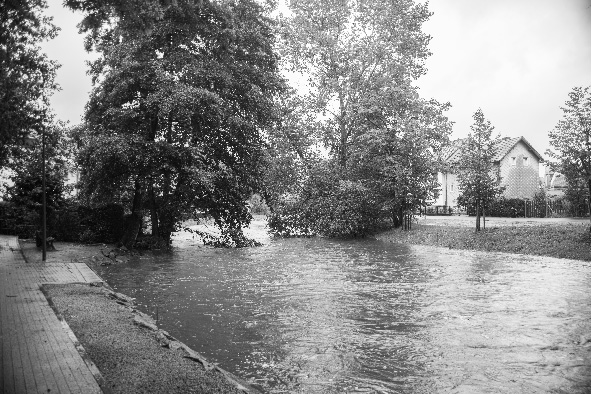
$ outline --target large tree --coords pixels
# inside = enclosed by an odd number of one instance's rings
[[[131,215],[130,224],[122,242],[128,245],[133,243],[144,210],[149,210],[152,234],[167,240],[181,219],[197,209],[211,215],[223,230],[239,239],[239,228],[250,220],[245,200],[260,186],[263,151],[262,131],[272,120],[275,95],[282,89],[282,83],[277,71],[277,57],[273,51],[274,38],[270,20],[265,15],[266,9],[252,0],[231,1],[153,0],[144,2],[107,0],[97,1],[68,1],[67,5],[87,13],[81,25],[87,33],[87,46],[97,50],[103,55],[90,67],[96,86],[89,101],[85,117],[88,129],[81,159],[85,193],[96,200],[114,199],[126,202]]]
[[[461,191],[458,200],[458,204],[474,208],[476,213],[476,231],[480,231],[480,219],[482,211],[487,206],[502,193],[504,189],[500,184],[500,178],[497,168],[492,160],[497,152],[497,146],[500,136],[493,136],[494,127],[485,118],[482,110],[478,109],[473,116],[474,122],[471,126],[471,131],[468,136],[462,143],[457,168],[458,186]]]
[[[48,123],[48,97],[57,88],[54,80],[57,63],[49,60],[39,46],[41,42],[55,37],[57,29],[51,22],[51,18],[43,15],[43,11],[47,6],[45,0],[34,0],[22,1],[8,0],[0,2],[0,167],[6,165],[12,148],[23,144],[27,136],[33,131],[41,132],[43,125]]]
[[[282,53],[289,68],[294,72],[307,78],[306,111],[315,114],[318,119],[318,132],[320,138],[335,157],[339,166],[345,168],[351,155],[359,141],[358,137],[370,128],[382,128],[404,122],[409,118],[395,108],[400,97],[416,94],[409,84],[425,73],[424,61],[429,54],[427,47],[430,37],[421,31],[422,25],[430,16],[426,6],[406,0],[385,1],[381,0],[358,1],[338,0],[327,1],[311,0],[297,0],[290,3],[291,17],[284,21]]]
[[[281,178],[279,193],[283,193],[283,201],[274,195],[292,228],[299,221],[305,230],[310,229],[331,235],[363,235],[376,229],[375,225],[387,217],[392,217],[395,225],[400,224],[402,214],[433,197],[436,192],[437,152],[448,137],[452,125],[443,114],[449,105],[421,99],[412,81],[425,73],[424,61],[429,54],[427,47],[429,37],[420,30],[430,15],[425,5],[403,0],[335,1],[299,0],[290,2],[291,15],[283,19],[281,50],[284,56],[285,66],[298,76],[294,81],[305,85],[287,105],[283,122],[276,128],[272,139],[279,141],[276,145],[293,148],[291,156],[281,152],[275,155],[277,174],[286,174],[287,163],[299,166],[299,170]],[[274,221],[282,233],[284,229],[279,219]],[[296,183],[290,187],[285,186],[286,178]],[[343,223],[339,231],[335,223]]]
[[[552,167],[566,175],[570,183],[584,182],[591,198],[591,87],[575,87],[569,94],[569,99],[562,108],[563,117],[549,134],[550,143],[554,150],[549,149],[546,153],[553,159]]]

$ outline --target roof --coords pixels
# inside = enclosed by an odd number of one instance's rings
[[[497,151],[493,159],[493,162],[500,162],[520,141],[524,143],[530,152],[536,156],[539,161],[544,161],[543,157],[539,154],[525,138],[523,136],[515,138],[505,137],[499,140],[496,146]],[[441,157],[444,162],[451,163],[455,163],[459,161],[461,150],[461,146],[465,139],[457,139],[441,150]]]
[[[498,162],[502,160],[520,141],[524,143],[530,152],[536,156],[540,162],[544,161],[543,157],[539,154],[525,138],[523,136],[519,137],[511,138],[508,137],[502,138],[497,145],[497,151],[495,156],[493,159],[494,162]]]
[[[458,162],[460,156],[461,150],[461,146],[465,139],[459,139],[452,142],[441,150],[441,158],[444,162],[453,163]]]

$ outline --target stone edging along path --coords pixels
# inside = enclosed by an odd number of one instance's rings
[[[148,315],[136,309],[133,298],[106,288],[103,288],[107,295],[116,302],[129,310],[134,316],[133,323],[140,327],[153,331],[160,345],[171,350],[182,352],[185,358],[198,362],[203,366],[206,371],[214,371],[222,374],[227,381],[239,390],[249,394],[257,394],[261,392],[249,385],[246,381],[210,362],[204,357],[168,333],[168,332],[157,327],[156,321]]]

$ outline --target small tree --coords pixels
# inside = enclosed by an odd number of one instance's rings
[[[572,184],[575,178],[586,184],[588,192],[591,196],[591,86],[586,88],[576,87],[569,94],[569,100],[565,103],[565,107],[561,107],[563,113],[563,117],[549,134],[550,144],[556,151],[550,149],[546,152],[553,161],[550,166],[566,175]]]
[[[41,213],[43,197],[42,179],[43,175],[42,148],[42,136],[33,131],[31,135],[36,142],[29,146],[21,146],[13,149],[13,156],[9,166],[12,172],[9,178],[12,184],[6,187],[8,200],[23,212],[26,217],[23,221],[28,225],[40,227],[42,218]],[[45,164],[46,182],[47,215],[50,219],[50,228],[52,231],[52,213],[63,205],[70,188],[66,184],[70,160],[69,142],[65,136],[63,123],[46,126],[45,131],[46,166]]]
[[[492,137],[494,128],[489,121],[485,119],[482,110],[478,109],[473,116],[475,122],[471,127],[471,132],[462,143],[460,157],[457,170],[458,176],[458,184],[461,191],[458,201],[459,204],[467,207],[471,206],[475,208],[476,216],[476,231],[480,231],[480,216],[486,206],[502,193],[504,188],[499,185],[500,179],[493,162],[496,151],[496,145],[500,137]]]

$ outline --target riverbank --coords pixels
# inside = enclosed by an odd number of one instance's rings
[[[492,226],[489,221],[486,229],[479,232],[475,232],[473,223],[467,226],[473,220],[461,222],[457,219],[452,218],[448,221],[441,219],[426,219],[412,226],[411,231],[392,230],[379,234],[376,238],[383,241],[444,247],[454,249],[465,249],[494,252],[514,253],[591,261],[591,239],[589,233],[589,225],[587,221],[552,222],[525,220],[517,221],[508,219],[504,222],[495,218],[499,222]]]
[[[84,355],[94,363],[100,372],[101,387],[105,393],[237,393],[257,393],[246,382],[210,363],[201,356],[157,327],[157,323],[137,310],[132,299],[105,288],[80,284],[43,285],[43,290],[50,303],[60,318],[65,320],[84,349]],[[114,254],[112,245],[85,245],[55,242],[56,250],[47,252],[47,263],[66,262],[84,262],[91,266],[123,263],[127,256]],[[41,262],[41,252],[32,241],[20,241],[22,251],[29,264]]]

